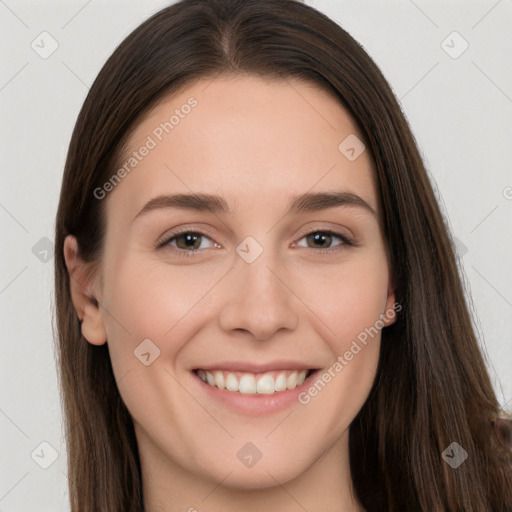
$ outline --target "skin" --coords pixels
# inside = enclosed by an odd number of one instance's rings
[[[63,251],[71,278],[71,292],[84,337],[95,346],[107,342],[118,387],[134,421],[142,468],[146,511],[287,511],[315,510],[352,512],[362,509],[353,496],[348,459],[348,427],[364,403],[375,378],[380,346],[380,331],[307,405],[296,403],[282,411],[256,418],[235,413],[204,395],[190,370],[195,367],[225,360],[272,361],[283,359],[311,362],[313,367],[328,369],[339,355],[343,355],[359,334],[385,315],[384,326],[395,321],[388,314],[395,303],[385,245],[379,222],[378,196],[368,150],[351,162],[337,148],[348,135],[358,133],[355,123],[333,96],[315,86],[293,80],[273,81],[252,76],[224,76],[215,80],[202,79],[157,105],[137,127],[130,138],[127,153],[138,149],[157,126],[194,96],[199,103],[108,195],[107,227],[103,258],[94,272],[78,257],[74,236],[67,237]],[[223,196],[233,212],[217,214],[181,209],[157,209],[131,221],[149,200],[160,194],[212,192]],[[338,206],[320,211],[285,215],[291,196],[320,191],[348,191],[361,196],[378,214],[374,215],[360,207]],[[187,251],[183,238],[157,250],[153,245],[179,227],[206,234],[195,246],[200,252],[188,257],[176,256],[175,250]],[[160,349],[160,356],[147,367],[134,356],[134,350],[147,337]],[[250,265],[234,250],[247,236],[252,236],[264,250]],[[263,457],[250,469],[240,462],[236,453],[249,441],[261,451]],[[351,248],[336,237],[317,242],[306,235],[327,229],[354,238],[360,245]],[[322,248],[335,250],[322,254]]]

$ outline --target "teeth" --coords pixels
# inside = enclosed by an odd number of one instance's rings
[[[239,383],[236,377],[233,373],[229,373],[227,376],[225,387],[230,391],[239,391]],[[206,373],[210,373],[208,372],[206,371]]]
[[[297,374],[298,373],[294,372],[290,374],[287,379],[287,388],[289,389],[293,389],[296,387],[297,383]]]
[[[303,384],[306,379],[308,372],[308,370],[302,370],[302,371],[298,373],[297,381],[296,385],[298,386]]]
[[[244,394],[271,394],[286,390],[292,390],[301,385],[305,381],[308,370],[296,371],[282,371],[278,373],[272,372],[257,375],[253,373],[238,373],[219,371],[212,372],[205,370],[197,370],[198,377],[204,382],[219,389],[223,389]]]
[[[225,381],[223,372],[217,371],[215,373],[214,371],[215,386],[219,388],[220,389],[224,389],[225,385]]]
[[[257,387],[257,393],[260,394],[271,394],[275,392],[274,383],[274,379],[271,375],[265,374],[258,380]]]
[[[288,388],[287,387],[287,381],[286,376],[284,372],[283,372],[278,375],[278,376],[275,381],[275,391],[283,391]]]
[[[254,375],[246,374],[241,377],[239,383],[239,387],[238,392],[245,394],[252,394],[256,393],[257,389],[256,379],[255,379]],[[258,392],[260,392],[259,389],[259,382],[258,385]]]

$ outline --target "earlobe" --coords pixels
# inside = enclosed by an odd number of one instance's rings
[[[98,306],[91,304],[86,304],[84,308],[84,315],[81,322],[81,332],[85,339],[91,344],[100,346],[106,343],[106,333],[101,313]]]
[[[94,277],[91,271],[91,265],[81,259],[78,253],[78,246],[76,238],[72,235],[68,235],[65,239],[63,249],[64,257],[70,280],[70,295],[77,315],[80,321],[82,334],[89,343],[96,345],[103,345],[106,341],[106,332],[99,304],[96,298],[97,292],[93,290],[94,284]]]
[[[390,284],[388,291],[385,309],[382,316],[383,316],[382,320],[383,320],[385,326],[392,325],[396,320],[397,315],[400,309],[396,307],[397,305],[394,290]]]

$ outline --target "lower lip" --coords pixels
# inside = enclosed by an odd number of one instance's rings
[[[199,378],[195,372],[191,372],[194,381],[202,393],[205,393],[208,398],[219,402],[232,411],[250,416],[262,416],[278,412],[286,409],[295,404],[299,404],[298,395],[309,388],[319,370],[316,370],[299,386],[292,390],[286,390],[269,394],[244,394],[237,392],[219,389],[206,383]]]

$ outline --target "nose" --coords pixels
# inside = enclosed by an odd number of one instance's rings
[[[267,257],[265,250],[254,262],[248,263],[241,258],[235,260],[234,267],[230,273],[229,280],[226,284],[225,299],[220,315],[220,327],[227,332],[238,330],[248,331],[256,339],[261,341],[271,338],[280,330],[293,330],[297,327],[298,315],[294,308],[293,286],[283,268],[278,263],[276,258]]]

